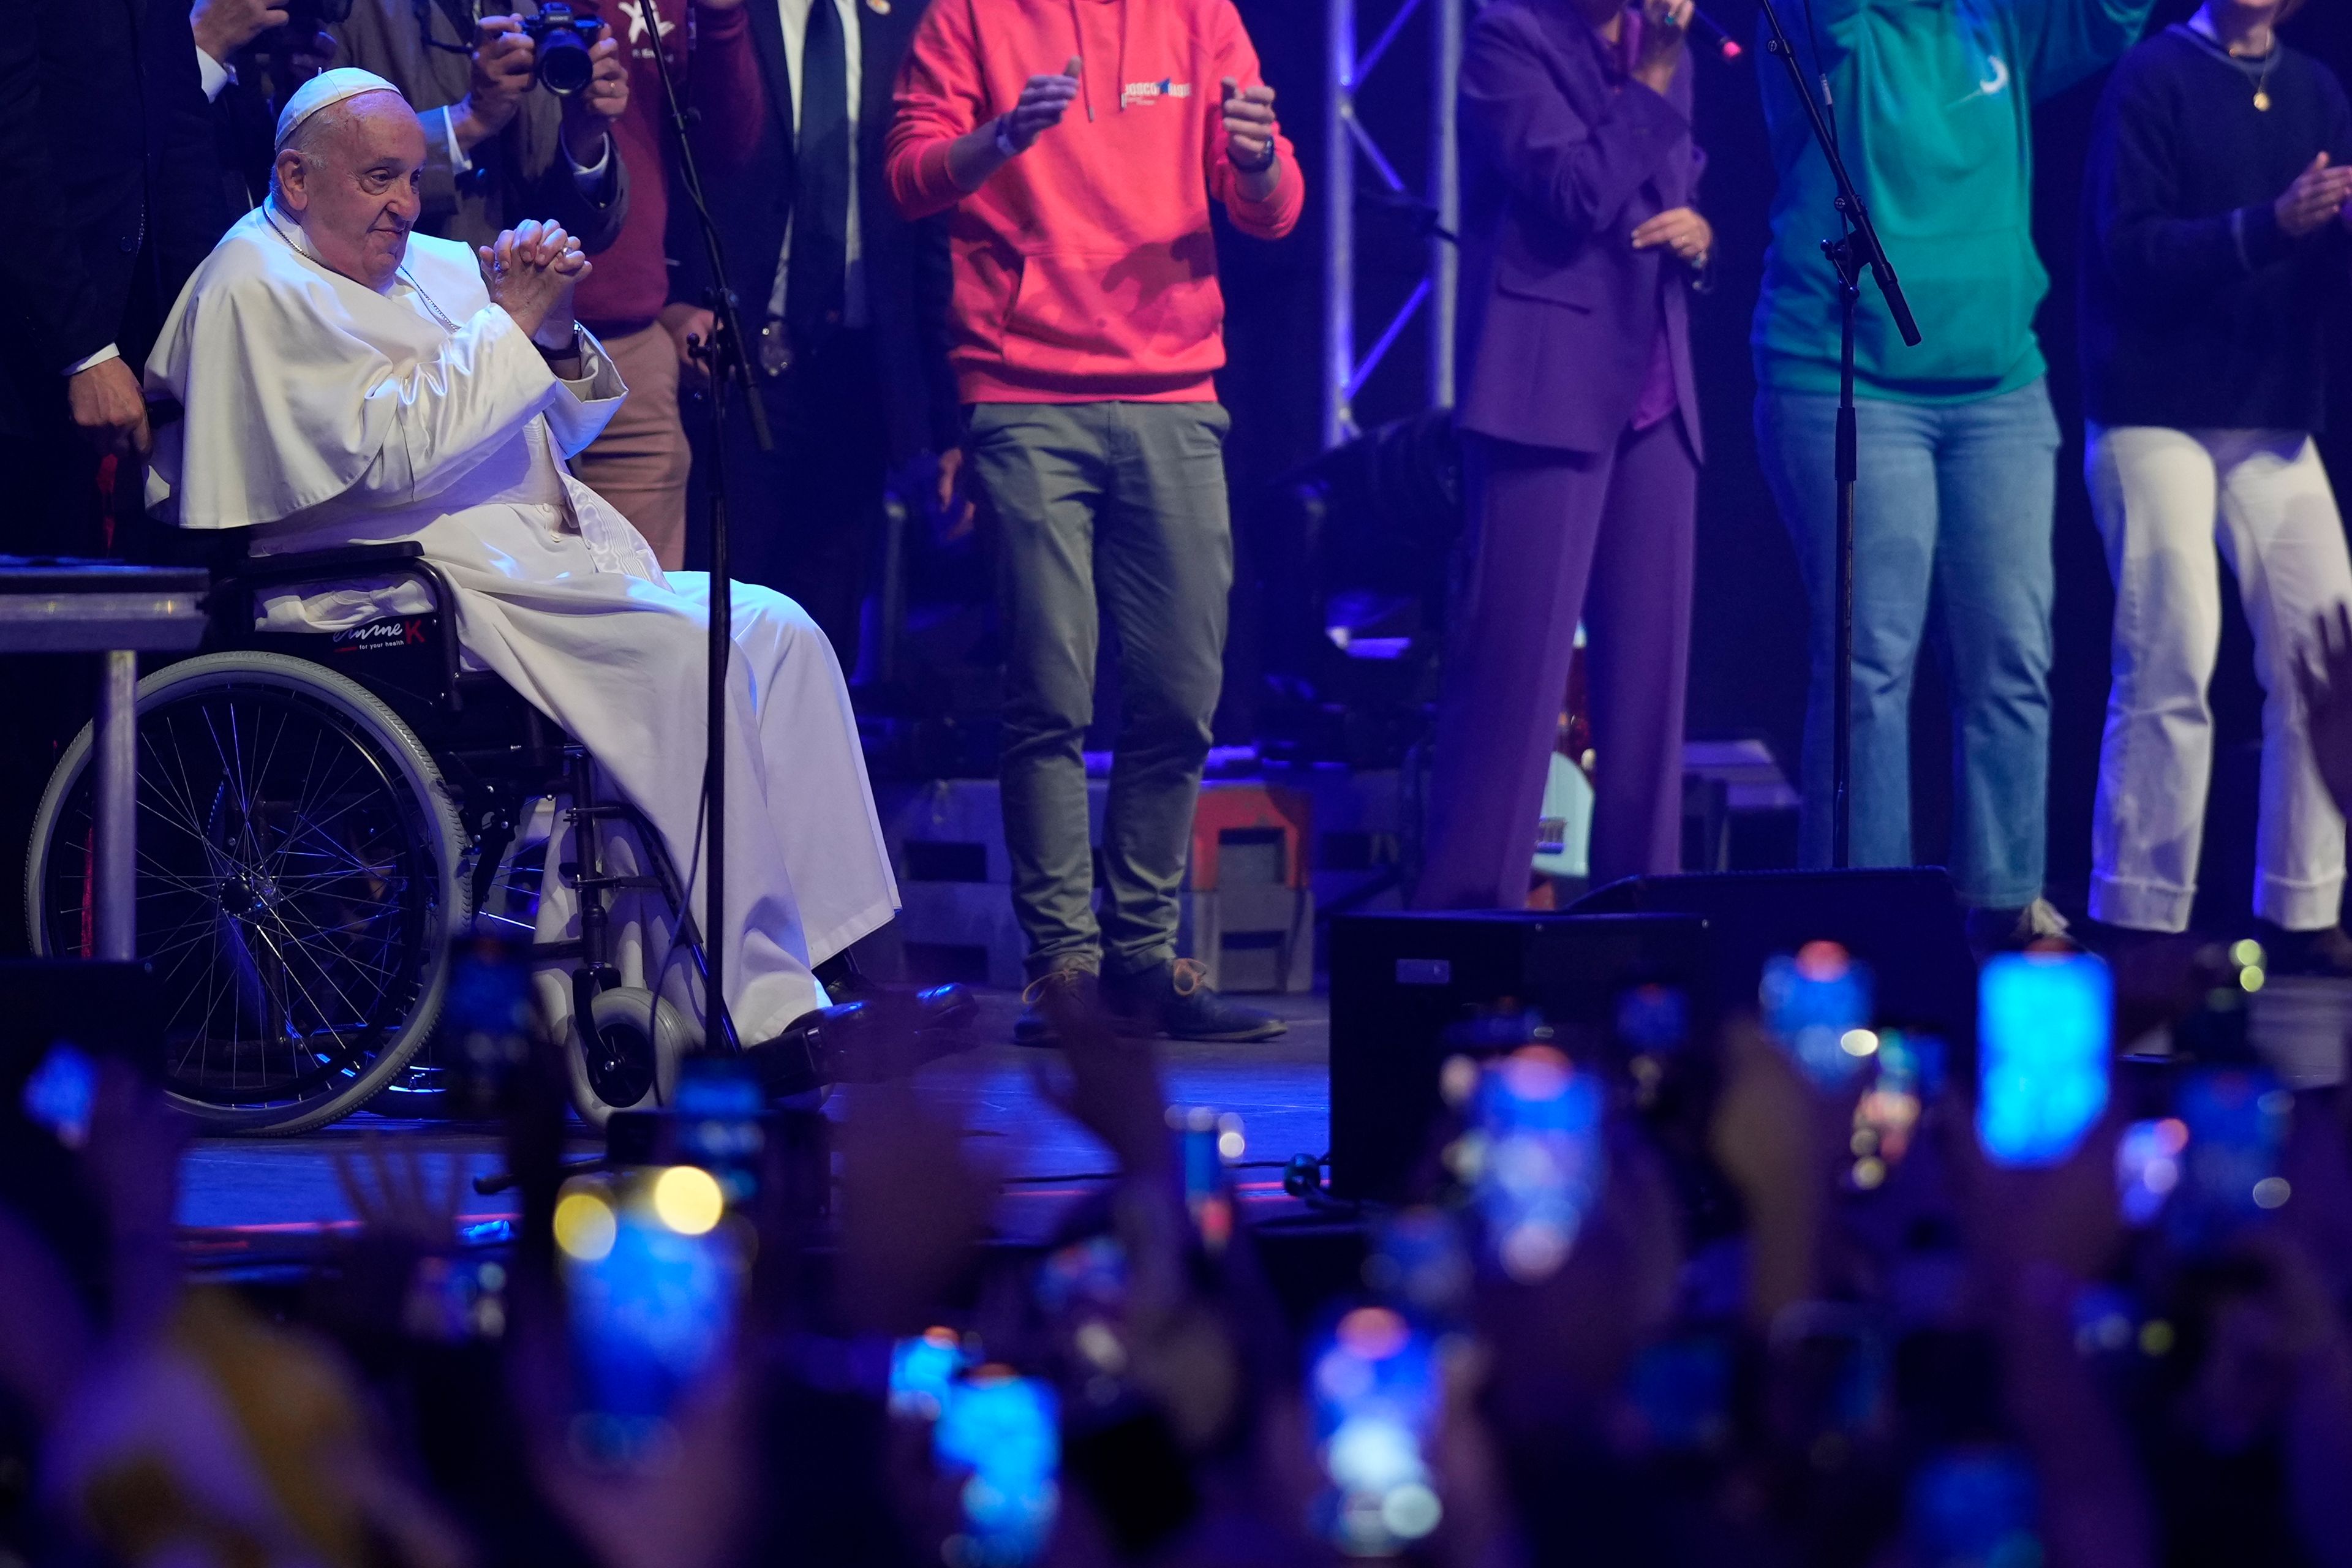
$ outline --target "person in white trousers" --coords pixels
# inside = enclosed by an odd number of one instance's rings
[[[2214,731],[2208,696],[2222,622],[2215,541],[2239,583],[2265,695],[2253,909],[2284,968],[2352,970],[2352,941],[2338,927],[2346,869],[2345,822],[2314,766],[2297,673],[2319,613],[2352,599],[2352,567],[2336,500],[2312,437],[2325,417],[2324,317],[2352,279],[2352,112],[2335,77],[2273,32],[2298,0],[2210,0],[2191,19],[2148,38],[2119,64],[2100,106],[2090,160],[2082,280],[2088,485],[2116,593],[2108,703],[2095,826],[2091,916],[2105,926],[2170,933],[2187,929],[2195,895]]]

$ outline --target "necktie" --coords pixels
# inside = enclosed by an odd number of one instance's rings
[[[845,45],[842,22],[835,0],[812,0],[803,56],[803,87],[796,157],[797,181],[785,307],[786,323],[793,342],[805,349],[838,322],[844,301],[850,171],[851,129],[848,111]]]

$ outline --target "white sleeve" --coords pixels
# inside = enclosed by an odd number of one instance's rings
[[[564,148],[564,156],[572,170],[575,182],[582,191],[593,196],[601,188],[612,162],[614,142],[608,132],[601,144],[599,157],[593,165],[582,165],[570,153],[568,146]]]
[[[584,327],[575,327],[575,341],[581,358],[582,375],[575,379],[559,379],[557,384],[568,395],[555,397],[546,407],[550,428],[560,453],[567,458],[577,454],[601,435],[627,394],[627,388],[600,342]]]
[[[365,394],[361,423],[364,464],[347,491],[400,505],[432,498],[519,436],[532,417],[574,402],[523,330],[502,308],[488,304],[464,323],[436,357],[400,375],[386,363]]]
[[[120,359],[121,355],[117,343],[110,342],[95,353],[64,368],[62,374],[70,377],[110,360]]]
[[[200,46],[196,49],[201,88],[207,101],[215,101],[223,89],[237,80],[234,68],[216,59]]]
[[[471,160],[461,145],[455,131],[455,104],[440,110],[442,133],[444,137],[450,168],[455,175],[463,175],[472,169]]]

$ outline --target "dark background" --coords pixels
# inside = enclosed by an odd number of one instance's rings
[[[1760,735],[1792,766],[1803,717],[1805,607],[1794,558],[1755,461],[1751,418],[1754,386],[1748,341],[1774,184],[1758,100],[1757,71],[1783,68],[1758,49],[1736,62],[1699,57],[1697,134],[1710,159],[1700,204],[1716,227],[1717,288],[1696,304],[1694,335],[1709,453],[1699,496],[1700,550],[1690,716],[1694,736]],[[2057,573],[2049,875],[2060,901],[2079,907],[2089,871],[2089,827],[2107,680],[2111,592],[2084,483],[2074,345],[2076,223],[2084,151],[2104,75],[2041,105],[2036,113],[2036,237],[2053,282],[2038,321],[2066,444],[2062,455],[2054,545]],[[1230,365],[1220,386],[1236,418],[1229,453],[1239,528],[1250,526],[1252,495],[1318,447],[1322,204],[1317,185],[1326,165],[1323,6],[1293,0],[1238,0],[1311,187],[1298,232],[1278,246],[1225,236]],[[1359,91],[1359,113],[1412,189],[1426,188],[1429,22],[1418,16]],[[2259,737],[2259,702],[2244,626],[2233,603],[2214,694],[2219,732],[2215,838],[2251,842],[2251,764],[2242,748]],[[1412,288],[1424,265],[1422,242],[1400,216],[1366,208],[1358,215],[1358,343],[1369,344]],[[1942,682],[1931,658],[1923,661],[1915,727],[1916,851],[1924,861],[1941,858],[1949,815],[1949,752]],[[1366,428],[1423,406],[1423,337],[1416,322],[1356,401],[1358,422]],[[2284,29],[2290,42],[2352,78],[2352,15],[2339,0],[2316,0]],[[1757,36],[1757,0],[1705,0],[1708,14],[1743,41]],[[1360,47],[1370,47],[1394,10],[1383,0],[1361,0]],[[2322,439],[2332,474],[2352,473],[2352,429]],[[2150,30],[2192,14],[2198,0],[2159,0]],[[2332,326],[2337,365],[2351,363],[2352,322],[2340,311]],[[1786,25],[1801,28],[1801,0],[1783,0]],[[1276,596],[1291,585],[1268,582],[1243,588]],[[2238,910],[2244,908],[2244,882],[2231,877]],[[1864,309],[1884,309],[1865,285]],[[1360,193],[1375,178],[1360,163]]]

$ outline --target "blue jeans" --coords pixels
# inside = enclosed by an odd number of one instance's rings
[[[1955,406],[1931,406],[1864,398],[1858,405],[1853,703],[1852,863],[1860,867],[1912,864],[1908,721],[1915,665],[1932,602],[1941,614],[1953,707],[1956,784],[1951,868],[1962,900],[1979,909],[2020,908],[2041,896],[2045,858],[2055,457],[2061,437],[2043,383]],[[1827,866],[1831,854],[1835,563],[1834,397],[1763,390],[1757,409],[1759,456],[1800,559],[1811,610],[1801,847],[1805,866]]]

